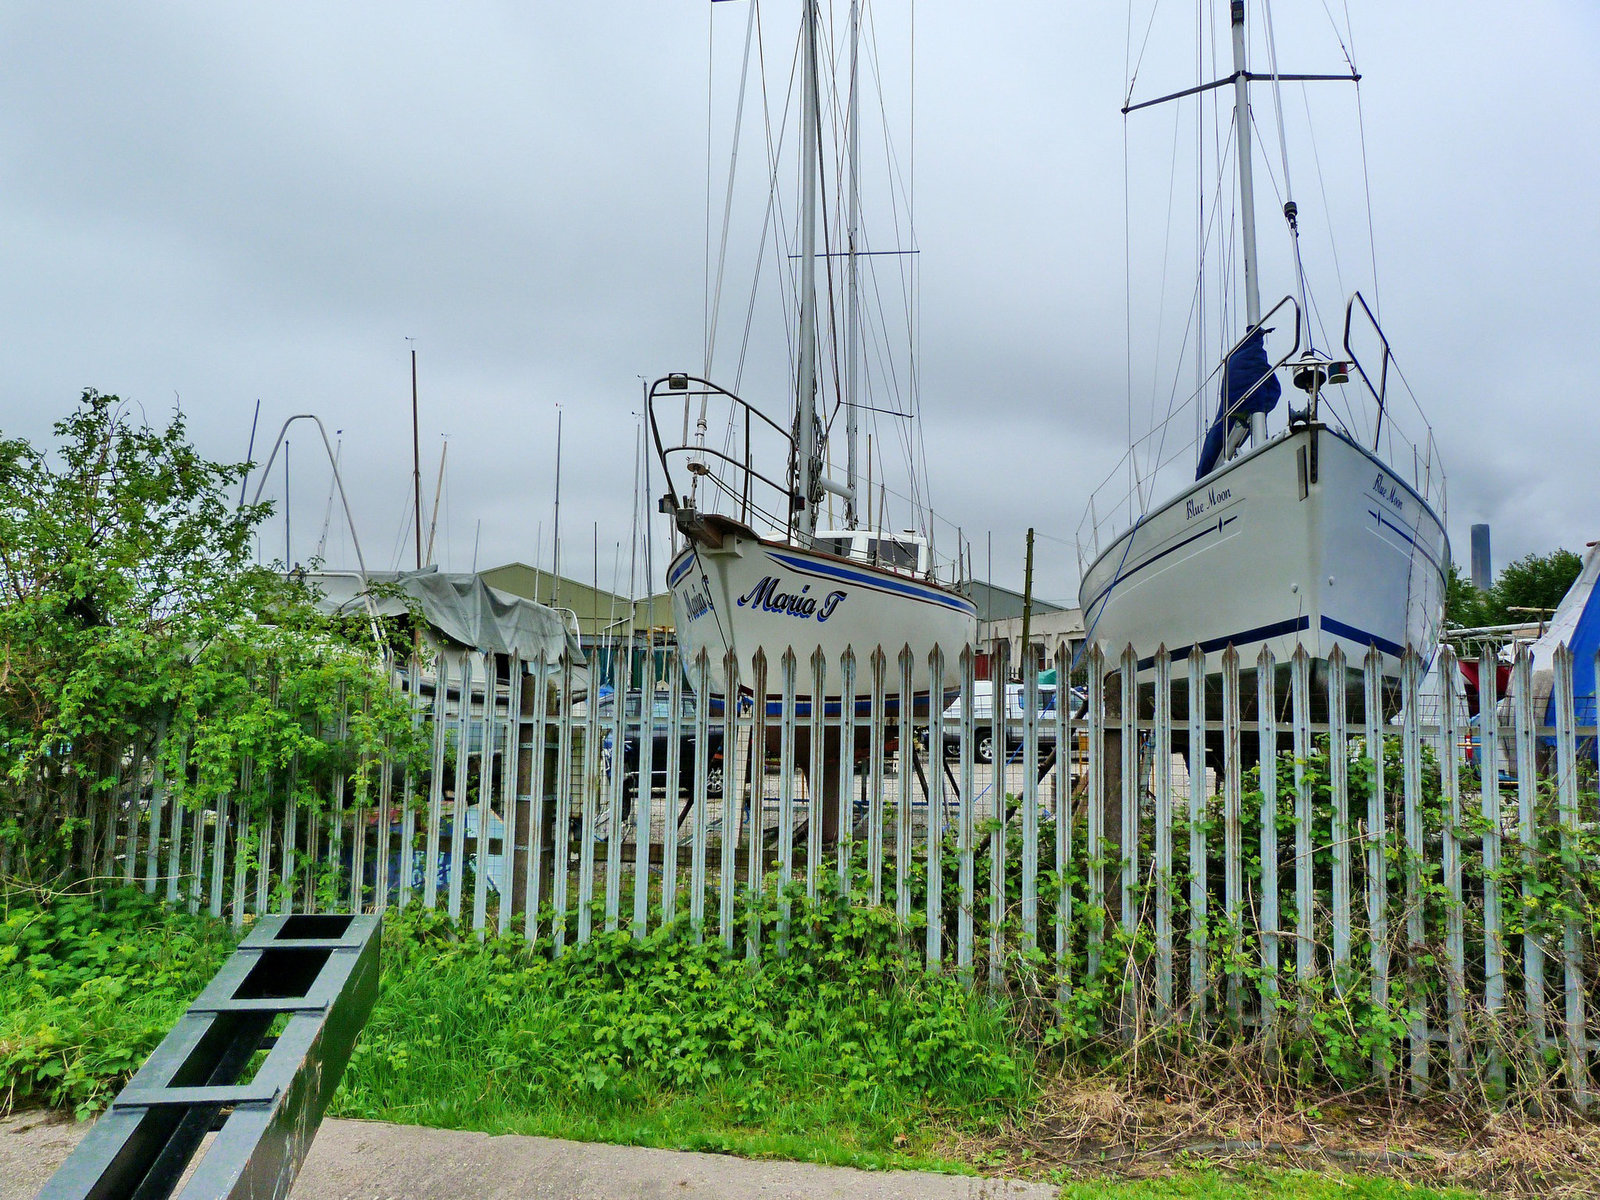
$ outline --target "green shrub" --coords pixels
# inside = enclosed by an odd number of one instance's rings
[[[112,890],[97,896],[58,896],[43,904],[33,897],[0,897],[0,1114],[27,1105],[72,1106],[81,1117],[99,1110],[156,1046],[232,949],[232,935],[220,921],[178,913],[135,890]]]

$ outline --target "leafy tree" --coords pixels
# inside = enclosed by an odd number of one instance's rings
[[[1512,623],[1537,619],[1537,614],[1513,609],[1540,609],[1547,615],[1556,608],[1582,570],[1581,555],[1565,549],[1557,549],[1544,554],[1531,553],[1506,566],[1490,591],[1486,608],[1492,623]]]
[[[1459,564],[1452,561],[1447,581],[1445,613],[1446,623],[1461,628],[1473,628],[1487,623],[1484,616],[1487,599],[1485,593],[1479,591],[1461,570]]]
[[[249,561],[250,534],[270,506],[236,507],[232,497],[249,468],[206,461],[189,442],[181,412],[160,429],[136,419],[117,397],[87,390],[72,413],[56,425],[53,454],[18,439],[0,438],[0,840],[60,863],[87,800],[160,769],[189,804],[204,805],[226,790],[246,806],[284,802],[287,783],[273,792],[240,762],[287,772],[292,763],[301,792],[321,794],[371,769],[376,753],[411,728],[404,702],[389,687],[381,646],[389,632],[366,620],[324,616],[307,588]]]

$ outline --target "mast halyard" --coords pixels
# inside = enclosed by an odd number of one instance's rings
[[[817,0],[805,0],[803,92],[801,255],[799,354],[797,377],[797,424],[795,482],[799,509],[794,522],[803,544],[809,545],[816,528],[818,482],[814,471],[819,449],[816,444],[816,300],[815,287],[816,217],[819,159],[819,117],[817,75]]]
[[[1248,90],[1249,81],[1246,57],[1244,0],[1231,0],[1231,25],[1234,69],[1235,121],[1240,189],[1241,231],[1247,327],[1253,329],[1261,320],[1251,153],[1251,133]],[[1250,419],[1252,444],[1260,445],[1267,439],[1265,413],[1253,412]]]

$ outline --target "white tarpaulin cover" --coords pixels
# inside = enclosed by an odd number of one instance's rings
[[[560,611],[486,585],[478,574],[442,573],[433,567],[417,572],[368,572],[368,580],[397,589],[417,608],[436,635],[449,643],[482,651],[515,655],[527,661],[558,662],[564,649],[570,652],[575,663],[584,661],[578,640]],[[322,592],[321,607],[330,612],[368,612],[362,578],[354,572],[309,574],[305,581]],[[402,615],[408,610],[407,602],[393,595],[372,597],[372,606],[380,616]]]

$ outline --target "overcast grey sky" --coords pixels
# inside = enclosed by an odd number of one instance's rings
[[[447,434],[451,455],[439,557],[465,570],[481,518],[480,566],[513,559],[548,558],[556,405],[564,410],[564,566],[587,579],[591,522],[600,522],[602,585],[611,583],[614,541],[626,542],[640,378],[701,365],[705,225],[708,26],[743,32],[744,4],[700,0],[458,5],[274,3],[10,3],[0,10],[0,320],[5,328],[0,430],[42,441],[84,386],[121,394],[158,419],[179,396],[197,442],[213,458],[242,459],[257,397],[264,440],[293,412],[314,412],[343,433],[345,469],[368,566],[406,565],[410,469],[408,336],[419,348],[425,492]],[[1493,523],[1496,561],[1600,536],[1600,458],[1593,345],[1600,309],[1600,7],[1590,2],[1349,2],[1373,199],[1372,226],[1385,327],[1434,426],[1450,475],[1449,529],[1462,562],[1471,522]],[[1001,5],[922,0],[916,6],[916,168],[925,435],[937,507],[979,542],[992,530],[996,581],[1020,585],[1023,529],[1039,529],[1039,592],[1068,599],[1078,583],[1071,542],[1088,494],[1125,449],[1123,102],[1127,13],[1124,6],[1023,0]],[[1354,145],[1354,101],[1345,101],[1348,128],[1327,132],[1321,174],[1292,146],[1297,200],[1309,224],[1327,195],[1349,240],[1347,288],[1370,276],[1360,173],[1329,165]],[[305,427],[292,434],[294,557],[308,556],[321,528],[328,481]],[[1320,46],[1314,71],[1340,67],[1321,4],[1279,4],[1280,55]],[[1135,120],[1129,129],[1130,176],[1142,186],[1170,165],[1173,123]],[[1174,26],[1163,9],[1137,89],[1144,96],[1191,83],[1194,60],[1160,48]],[[1167,196],[1131,210],[1144,244],[1160,241]],[[783,0],[764,0],[768,24],[790,23]],[[333,531],[328,558],[349,561],[348,539]],[[266,530],[268,556],[282,555],[282,524]],[[1131,315],[1138,346],[1155,310]],[[877,1],[885,25],[907,6]]]

